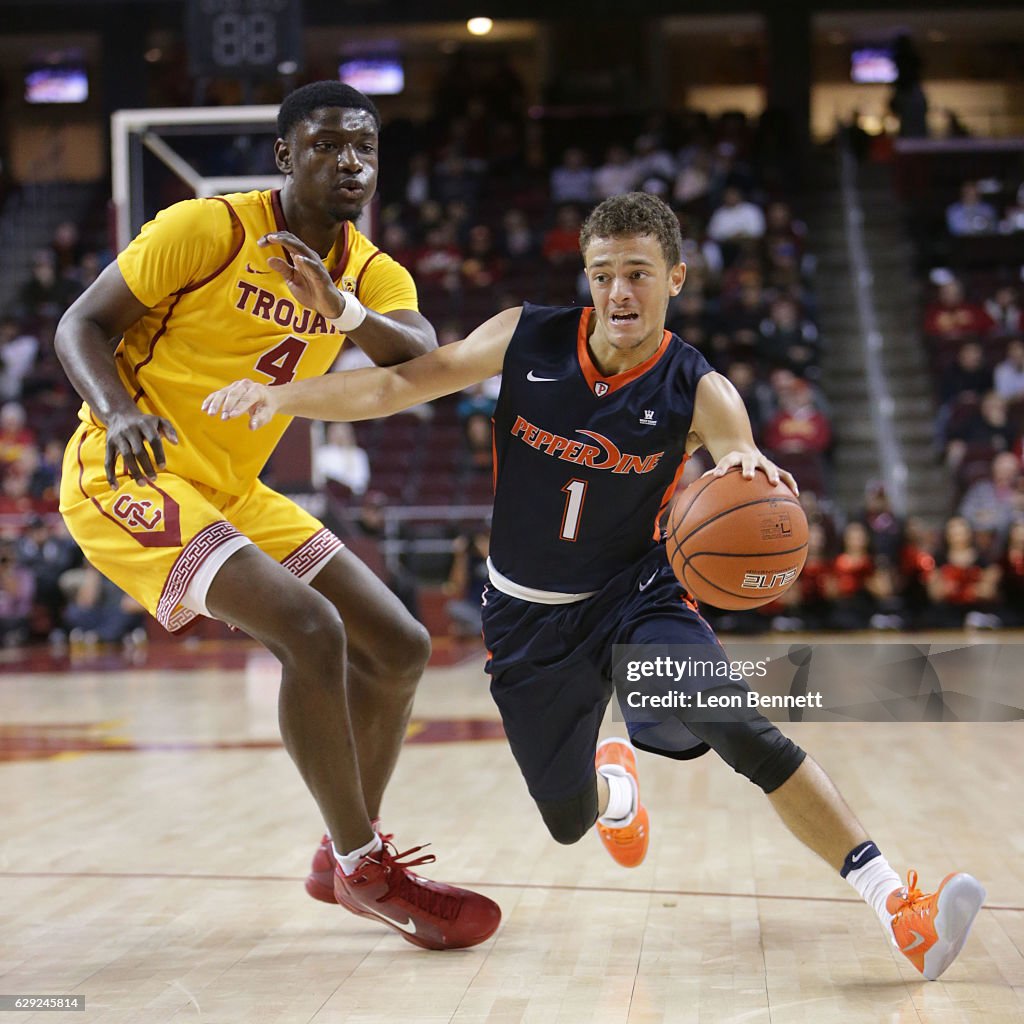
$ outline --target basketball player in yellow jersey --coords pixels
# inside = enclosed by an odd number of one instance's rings
[[[258,439],[241,423],[218,423],[201,414],[200,401],[211,391],[245,375],[273,386],[325,373],[345,342],[357,344],[379,366],[403,362],[436,347],[435,332],[419,312],[412,277],[356,230],[353,222],[375,194],[380,116],[368,97],[338,82],[319,82],[290,93],[279,110],[275,157],[284,180],[281,190],[178,203],[151,221],[62,317],[54,343],[65,370],[84,400],[79,428],[68,444],[62,477],[61,512],[88,559],[174,632],[201,615],[219,618],[258,638],[282,663],[279,715],[283,739],[329,828],[306,885],[310,895],[387,924],[418,946],[441,949],[471,946],[491,936],[501,919],[498,906],[482,895],[423,879],[407,869],[433,857],[409,861],[381,836],[377,823],[382,795],[397,760],[418,680],[429,655],[429,636],[376,577],[312,516],[259,482],[258,475],[288,423]]]

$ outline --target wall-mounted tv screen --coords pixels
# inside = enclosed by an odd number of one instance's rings
[[[33,104],[73,104],[86,102],[89,94],[88,75],[83,64],[39,64],[26,68],[24,79],[24,97],[27,102]]]
[[[851,80],[855,83],[893,83],[897,77],[897,70],[891,49],[885,46],[864,46],[853,49],[851,56]]]
[[[382,58],[352,59],[343,60],[339,66],[339,80],[368,95],[397,95],[404,90],[404,70],[401,61],[395,58],[383,57]]]

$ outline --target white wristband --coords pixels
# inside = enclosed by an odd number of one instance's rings
[[[347,292],[344,296],[344,307],[340,316],[329,321],[340,331],[347,334],[360,326],[367,315],[367,310],[355,296]]]

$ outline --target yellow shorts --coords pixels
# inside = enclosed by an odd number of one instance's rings
[[[312,579],[344,544],[302,507],[257,481],[241,496],[230,495],[166,472],[159,473],[154,486],[139,486],[129,478],[116,490],[111,490],[104,471],[106,432],[83,423],[72,437],[65,452],[59,506],[69,531],[92,565],[149,610],[169,632],[179,632],[201,614],[208,615],[204,598],[217,571],[235,551],[251,542],[302,580]]]

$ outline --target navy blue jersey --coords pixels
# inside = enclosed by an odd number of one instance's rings
[[[591,308],[525,305],[504,359],[502,385],[495,412],[495,497],[490,554],[496,570],[520,586],[563,593],[596,591],[620,571],[643,557],[658,540],[658,522],[681,476],[697,384],[711,368],[702,355],[667,330],[658,352],[632,370],[606,378],[591,361],[586,342]]]

